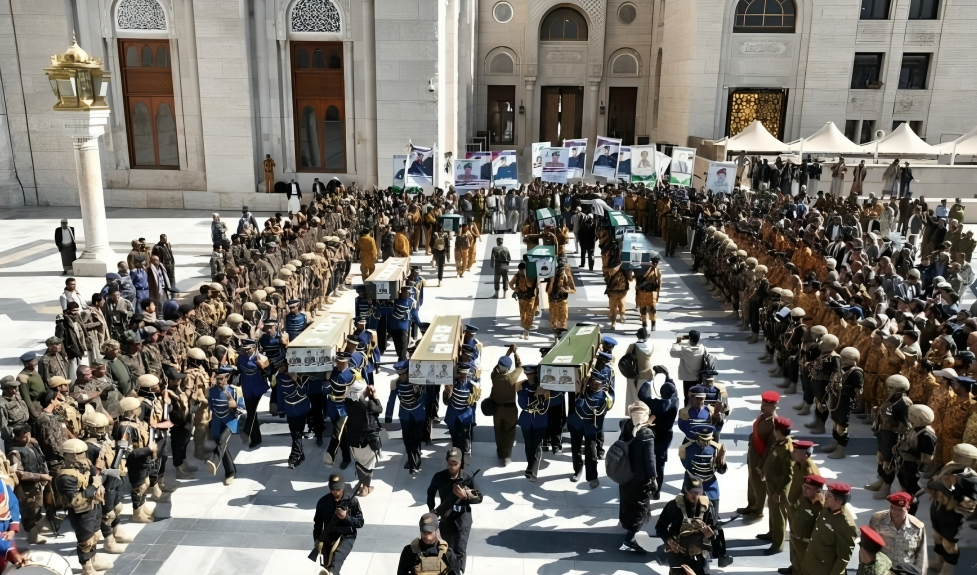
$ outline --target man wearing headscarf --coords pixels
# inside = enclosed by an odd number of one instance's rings
[[[635,535],[648,520],[650,516],[650,494],[658,491],[657,465],[655,455],[654,433],[650,427],[656,423],[650,419],[650,408],[640,400],[628,406],[627,411],[630,419],[620,421],[621,433],[618,440],[628,442],[628,459],[633,476],[629,482],[619,484],[619,520],[627,532],[621,549],[644,554],[645,550],[635,541]]]

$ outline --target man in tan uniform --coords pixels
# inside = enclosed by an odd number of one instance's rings
[[[266,154],[266,157],[263,163],[264,178],[266,193],[270,193],[273,191],[274,183],[274,171],[276,164],[272,158],[271,160],[270,154]]]

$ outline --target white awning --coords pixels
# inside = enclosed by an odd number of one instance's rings
[[[760,121],[755,120],[737,135],[721,140],[715,141],[716,146],[723,145],[728,153],[741,151],[752,152],[785,152],[789,150],[789,146],[780,141],[769,133]]]
[[[952,141],[933,146],[942,154],[952,154],[970,156],[977,155],[977,127],[969,132]]]
[[[827,122],[821,129],[807,138],[789,143],[791,151],[796,153],[827,154],[865,154],[864,149],[847,138],[837,127],[833,122]]]
[[[862,153],[869,154],[910,155],[939,155],[940,150],[920,139],[910,128],[908,124],[904,122],[889,134],[879,140],[867,143],[861,146]]]

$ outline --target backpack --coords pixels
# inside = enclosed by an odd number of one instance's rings
[[[433,246],[434,250],[439,251],[443,251],[445,248],[445,241],[443,235],[439,235],[434,239]]]
[[[618,438],[605,453],[605,463],[606,475],[614,482],[620,484],[625,484],[635,477],[630,465],[629,452],[629,447],[630,441],[625,441]]]
[[[594,220],[593,216],[589,214],[584,214],[580,221],[580,233],[593,231],[595,227]]]
[[[705,352],[702,359],[702,365],[700,373],[708,371],[714,373],[718,373],[717,366],[717,360],[715,356],[708,352]]]
[[[638,379],[639,372],[636,354],[633,347],[631,351],[620,358],[618,365],[619,372],[627,379]]]

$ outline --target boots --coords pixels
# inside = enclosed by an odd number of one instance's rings
[[[834,440],[830,443],[820,448],[821,453],[830,453],[834,451],[838,446],[838,442]]]
[[[195,476],[193,472],[189,467],[185,461],[183,464],[177,467],[175,473],[176,479],[185,480],[191,479],[195,479]]]
[[[183,467],[185,467],[186,471],[193,473],[199,471],[199,468],[195,466],[190,464],[188,460],[184,459]]]
[[[117,543],[128,543],[132,542],[132,537],[126,532],[121,524],[115,526],[112,535]]]
[[[788,394],[793,394],[797,392],[797,384],[793,382],[789,382],[789,383],[785,388],[785,389],[784,393],[790,395]]]
[[[528,340],[529,332],[529,330],[524,330],[521,337],[524,340]]]
[[[34,544],[41,545],[47,543],[47,538],[41,535],[42,526],[40,524],[36,524],[29,532],[28,537],[28,543],[33,545]]]
[[[495,299],[499,299],[499,290],[495,290],[494,297]]]
[[[890,495],[891,489],[891,484],[887,483],[883,483],[873,496],[873,499],[877,500],[881,500],[885,499]]]
[[[789,379],[785,377],[781,382],[777,383],[775,383],[775,386],[781,389],[786,389],[792,385],[792,383]]]
[[[807,403],[802,400],[802,402],[796,405],[792,406],[792,409],[799,411],[803,409],[806,404]]]
[[[945,563],[945,559],[941,556],[934,553],[933,558],[928,562],[928,566],[930,570],[939,571],[944,567]]]
[[[756,343],[758,339],[758,333],[755,332],[754,331],[746,341],[751,344]]]
[[[871,491],[878,491],[882,487],[884,482],[881,477],[877,477],[876,481],[870,484],[864,486],[865,489]]]
[[[125,550],[126,546],[118,544],[113,535],[111,534],[104,539],[103,544],[103,551],[110,554],[122,554]]]
[[[94,568],[93,564],[94,560],[90,560],[83,564],[81,570],[81,575],[99,575],[100,572]]]
[[[803,405],[802,409],[800,410],[799,415],[807,415],[811,413],[811,404],[804,402]]]
[[[156,504],[147,502],[132,511],[131,523],[152,523],[154,519],[153,514]]]
[[[784,369],[783,367],[778,365],[778,367],[772,371],[770,375],[773,377],[782,377],[784,374]]]
[[[220,464],[220,462],[217,458],[216,454],[213,454],[206,462],[206,472],[212,475],[216,475],[217,470]]]
[[[824,434],[826,430],[825,429],[825,422],[820,420],[817,417],[814,421],[804,425],[809,429],[811,434]]]
[[[96,554],[89,562],[96,571],[105,571],[111,569],[114,565],[114,560],[107,557],[103,554]]]
[[[839,444],[837,448],[826,456],[830,459],[842,459],[846,457],[846,446]]]
[[[176,491],[176,487],[170,484],[165,480],[163,476],[159,476],[157,485],[159,486],[163,494],[170,493]]]

